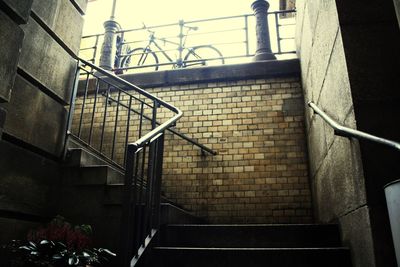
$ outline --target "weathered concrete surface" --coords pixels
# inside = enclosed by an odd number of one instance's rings
[[[11,0],[0,0],[0,7],[4,5],[5,5],[9,12],[9,16],[17,23],[20,24],[24,24],[28,21],[31,8],[33,0],[17,0],[19,1]]]
[[[400,108],[398,104],[400,93],[397,89],[400,82],[400,70],[396,67],[400,61],[400,54],[398,50],[400,33],[393,5],[393,0],[376,1],[366,4],[362,0],[348,1],[334,0],[320,1],[306,0],[299,3],[298,7],[297,44],[302,70],[303,85],[306,101],[312,100],[337,121],[342,124],[394,140],[400,140],[400,134],[392,120],[400,115]],[[387,182],[400,176],[399,155],[380,146],[334,136],[333,130],[311,112],[306,110],[310,164],[310,169],[317,219],[326,222],[339,220],[353,253],[355,266],[394,266],[393,247],[385,248],[385,253],[380,249],[391,242],[388,233],[389,226],[385,212],[375,215],[386,208],[382,187]],[[376,211],[370,215],[359,215],[366,213],[372,209]],[[364,207],[367,211],[362,214],[360,207]],[[353,229],[354,224],[359,227],[358,232]]]
[[[345,246],[346,245],[352,248],[353,266],[371,267],[375,266],[374,244],[373,246],[372,231],[370,221],[370,211],[368,207],[362,206],[353,212],[346,215],[340,218],[340,222],[343,242]],[[355,234],[358,238],[354,238]]]
[[[354,144],[352,149],[347,149],[350,143],[357,143],[355,141],[351,141],[341,138],[336,138],[322,164],[314,178],[315,188],[315,199],[317,207],[319,220],[326,222],[335,221],[335,219],[355,209],[360,206],[365,204],[366,200],[366,195],[365,190],[361,190],[365,187],[364,182],[361,161],[359,157],[359,151],[356,144]],[[328,210],[325,203],[329,203],[330,207]]]
[[[227,65],[208,67],[161,71],[145,73],[120,75],[120,77],[129,82],[142,88],[163,87],[178,85],[193,84],[213,82],[222,82],[235,81],[249,79],[263,79],[283,77],[297,77],[300,75],[299,70],[299,62],[296,58],[289,60],[262,61],[243,64]],[[96,84],[94,80],[89,80],[88,91],[90,93],[94,93]],[[82,94],[85,89],[85,82],[79,82],[78,94]],[[100,90],[104,89],[100,84]]]
[[[6,111],[4,109],[0,108],[0,141],[2,136],[2,135],[5,122],[6,118]]]
[[[268,78],[290,76],[294,76],[299,75],[299,62],[296,58],[292,60],[263,61],[244,64],[227,65],[208,67],[192,68],[177,70],[169,70],[149,73],[135,74],[129,74],[123,75],[120,77],[136,85],[146,88],[150,87],[175,85],[180,84],[188,84],[208,82],[213,82],[245,79]]]
[[[54,33],[63,40],[64,43],[73,51],[78,54],[80,42],[81,35],[81,31],[83,24],[83,18],[76,8],[72,5],[71,1],[65,0],[60,1],[48,0],[34,0],[32,7],[32,11],[39,16]]]
[[[7,15],[0,10],[0,35],[2,39],[2,44],[0,48],[0,81],[1,79],[0,88],[0,103],[9,101],[11,94],[11,92],[14,82],[17,68],[18,60],[20,56],[20,49],[22,45],[22,41],[24,37],[24,34],[20,27],[13,22]]]
[[[395,7],[396,11],[397,18],[399,23],[399,29],[400,27],[400,0],[393,0],[394,2]]]
[[[19,67],[59,97],[62,102],[69,103],[75,73],[76,63],[74,59],[58,44],[33,20],[30,20],[27,25],[23,26],[25,34],[25,40],[22,49]]]
[[[5,211],[20,214],[31,215],[41,217],[53,216],[54,212],[54,206],[56,203],[53,193],[53,188],[58,180],[59,172],[59,168],[57,164],[45,158],[3,140],[0,143],[0,151],[5,156],[0,157],[0,211]],[[53,197],[55,201],[48,201]],[[7,229],[1,228],[1,232]],[[3,236],[2,232],[0,236]]]
[[[12,97],[10,103],[6,103],[2,105],[8,112],[7,119],[4,130],[7,133],[27,143],[37,147],[57,157],[61,155],[64,143],[66,128],[67,110],[57,102],[32,85],[20,76],[17,76]]]

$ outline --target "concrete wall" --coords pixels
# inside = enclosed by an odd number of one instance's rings
[[[396,11],[397,18],[399,23],[399,28],[400,26],[400,0],[393,0],[394,2],[395,7]]]
[[[167,132],[165,148],[163,191],[167,198],[213,223],[300,223],[312,221],[310,192],[308,177],[304,129],[303,98],[298,74],[299,68],[298,61],[258,63],[208,68],[190,69],[124,76],[127,80],[146,88],[146,90],[181,109],[185,113],[175,128],[180,132],[215,150],[219,155],[202,157],[199,148]],[[122,165],[128,111],[121,107],[118,113],[118,122],[116,140],[116,158]],[[115,103],[107,106],[105,141],[104,150],[110,149],[117,115],[117,107]],[[93,132],[93,146],[98,147],[105,107],[105,97],[98,97]],[[83,119],[82,136],[87,137],[89,131],[95,97],[92,93],[87,99]],[[76,133],[82,107],[82,98],[77,101],[74,123]],[[130,130],[135,132],[138,128],[139,116],[131,116]],[[160,109],[156,114],[160,122],[170,118],[171,114]],[[122,94],[121,99],[123,104],[128,105],[128,97]],[[131,134],[129,140],[132,142],[138,139],[137,135]],[[140,106],[134,100],[134,106],[137,111]],[[117,100],[117,94],[113,92],[112,97]],[[145,132],[150,130],[148,121]],[[146,114],[150,116],[150,109]]]
[[[0,84],[0,135],[3,133],[0,139],[0,243],[8,242],[12,239],[24,237],[28,228],[35,226],[37,222],[46,221],[56,214],[56,196],[55,191],[60,174],[60,167],[58,160],[62,156],[68,107],[76,62],[73,57],[78,50],[83,22],[82,16],[85,9],[86,1],[71,1],[67,0],[57,1],[31,0],[0,0],[0,33],[2,37],[2,46],[0,50],[0,80],[5,81]]]
[[[399,110],[393,104],[398,95],[399,74],[397,66],[399,61],[398,44],[398,28],[395,22],[393,4],[390,0],[371,3],[356,1],[305,1],[298,1],[297,49],[301,62],[303,85],[306,101],[313,101],[340,123],[352,128],[356,128],[391,139],[400,140],[398,132],[390,121],[397,117]],[[351,247],[355,266],[395,266],[392,246],[383,194],[383,184],[398,176],[398,167],[392,162],[399,157],[387,149],[364,142],[334,136],[332,130],[307,108],[306,115],[310,163],[310,172],[316,218],[323,222],[340,222],[344,241]]]

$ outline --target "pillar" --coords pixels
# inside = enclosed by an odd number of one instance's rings
[[[257,49],[253,61],[269,60],[273,60],[277,58],[275,56],[272,52],[271,48],[269,31],[267,15],[269,4],[266,0],[256,0],[251,6],[254,12],[256,19],[256,27]]]
[[[106,70],[112,71],[114,64],[116,52],[116,32],[120,30],[120,26],[115,20],[111,19],[112,20],[105,21],[103,25],[104,25],[105,30],[104,39],[101,50],[100,61],[100,67]]]

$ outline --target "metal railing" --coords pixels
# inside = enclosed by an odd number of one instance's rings
[[[198,147],[201,151],[202,155],[205,155],[206,152],[212,155],[217,155],[217,152],[206,146],[200,143],[194,139],[189,137],[186,135],[171,127],[166,130],[169,131],[169,132],[185,140],[193,145],[193,146]],[[151,117],[147,116],[144,114],[141,115],[144,119],[151,121],[152,119]],[[109,101],[116,103],[119,101],[111,97],[109,97]],[[140,112],[134,109],[131,109],[131,112],[140,115],[140,113]],[[122,103],[118,104],[122,106],[128,108],[127,106]],[[156,124],[158,125],[162,124],[156,120]]]
[[[180,21],[176,23],[152,26],[146,26],[138,28],[118,31],[117,55],[115,61],[114,71],[118,74],[129,71],[139,71],[136,69],[146,69],[150,71],[163,69],[163,67],[182,68],[190,66],[228,63],[237,59],[252,58],[256,49],[255,19],[253,14],[187,21]],[[273,54],[278,55],[295,54],[294,36],[295,32],[295,18],[296,10],[285,10],[267,13],[270,27],[270,37]],[[81,57],[85,57],[92,63],[98,62],[100,56],[98,47],[102,42],[103,34],[83,36],[81,46]],[[210,47],[219,52],[208,50],[205,55],[199,54],[200,50],[196,51],[199,47],[205,50]],[[158,37],[159,29],[163,30],[164,37]],[[136,61],[130,58],[137,56]],[[130,64],[126,64],[129,58]],[[198,56],[191,56],[198,53]]]
[[[122,163],[125,170],[123,197],[123,205],[121,223],[121,246],[120,251],[121,265],[129,266],[132,259],[140,254],[149,239],[153,237],[159,227],[160,202],[161,198],[161,185],[165,131],[174,126],[177,120],[182,116],[182,112],[176,107],[83,59],[79,59],[71,102],[68,120],[68,135],[80,140],[95,149],[104,156],[108,156],[113,160],[119,150],[123,151]],[[158,113],[163,109],[168,116],[163,122],[157,122]],[[116,136],[120,128],[126,128],[121,137]],[[117,146],[117,139],[123,139],[121,147]],[[139,107],[140,112],[134,112],[134,105]],[[107,121],[115,117],[111,125],[107,125]],[[125,116],[126,120],[121,121],[121,116]],[[116,96],[116,100],[112,101],[112,95]],[[73,119],[79,123],[72,125]],[[75,96],[80,91],[80,97]],[[150,124],[145,125],[146,119]],[[107,150],[106,143],[110,144]],[[140,116],[136,119],[132,116]],[[88,120],[83,119],[86,115]],[[79,111],[74,115],[74,111]]]
[[[339,136],[346,137],[353,137],[358,139],[362,139],[370,141],[391,147],[399,151],[400,151],[400,143],[383,138],[372,135],[364,132],[346,127],[341,125],[336,122],[323,111],[314,103],[311,101],[308,102],[309,107],[334,129],[334,134]]]
[[[158,121],[154,114],[153,110],[156,109],[167,115],[169,111],[168,106],[152,100],[140,92],[138,92],[139,88],[115,76],[111,77],[109,73],[95,66],[89,62],[81,60],[83,64],[78,66],[76,80],[74,98],[71,99],[70,116],[68,124],[68,135],[86,146],[100,155],[111,163],[124,170],[126,161],[128,145],[132,140],[138,140],[144,135],[145,131],[149,131],[154,128],[153,125],[160,126],[163,122]],[[201,149],[202,153],[208,153],[216,156],[216,152],[204,145],[172,128],[168,127],[166,130],[189,142],[193,145]]]

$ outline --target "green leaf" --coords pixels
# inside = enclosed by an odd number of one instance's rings
[[[26,246],[22,246],[18,248],[22,250],[32,251],[33,250],[32,247]]]
[[[100,253],[104,253],[103,252],[108,255],[111,256],[115,257],[116,255],[116,254],[107,249],[100,248],[99,251]]]
[[[54,255],[51,257],[55,260],[59,260],[63,259],[63,255],[59,253]]]
[[[68,265],[73,266],[75,266],[79,264],[79,258],[74,255],[72,256],[68,259]]]

